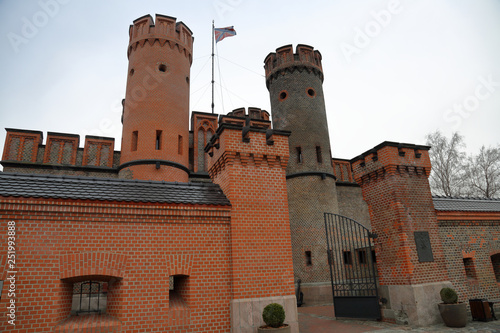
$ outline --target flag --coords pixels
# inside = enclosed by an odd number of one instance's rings
[[[234,36],[236,35],[236,31],[235,31],[233,26],[229,27],[219,28],[214,28],[215,41],[218,42],[223,40],[224,38]]]

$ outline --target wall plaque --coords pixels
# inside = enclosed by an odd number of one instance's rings
[[[415,231],[414,234],[415,241],[417,250],[418,258],[420,262],[434,262],[433,255],[430,240],[429,233],[426,231]]]

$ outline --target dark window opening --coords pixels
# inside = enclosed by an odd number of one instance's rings
[[[133,131],[132,135],[131,148],[132,151],[136,151],[137,150],[138,142],[138,131]]]
[[[477,279],[477,276],[475,267],[474,262],[472,258],[463,258],[463,260],[465,271],[466,277],[472,279]]]
[[[279,100],[282,101],[286,99],[288,95],[286,91],[281,91],[279,95]]]
[[[495,254],[490,257],[491,259],[492,264],[495,276],[497,282],[500,282],[500,253],[496,254]]]
[[[302,163],[303,159],[301,148],[302,147],[296,147],[297,155],[297,161],[298,163]]]
[[[161,72],[166,72],[167,68],[168,67],[164,64],[160,64],[158,67],[158,70]]]
[[[157,150],[161,150],[161,146],[162,132],[161,130],[157,130],[156,132],[155,149]]]
[[[376,254],[375,250],[372,250],[371,253],[372,262],[375,264],[376,262]]]
[[[187,306],[188,290],[189,290],[188,283],[188,276],[184,275],[174,275],[169,277],[169,307],[172,308],[186,307]]]
[[[352,265],[352,255],[351,251],[343,251],[343,260],[345,265]]]
[[[307,94],[311,97],[315,97],[316,93],[314,89],[310,88],[307,90]]]
[[[130,76],[134,76],[133,75],[135,71],[136,70],[132,69],[130,71]]]
[[[329,249],[328,251],[327,249],[328,263],[329,265],[333,265],[333,250]]]
[[[305,251],[306,265],[308,266],[312,266],[312,256],[311,251]]]
[[[367,260],[366,251],[364,250],[359,250],[358,253],[358,260],[360,264],[367,264]]]
[[[182,155],[183,151],[183,138],[180,134],[178,137],[178,154],[181,155]]]
[[[107,306],[107,299],[108,283],[101,281],[93,281],[88,281],[73,283],[73,291],[72,306],[71,310],[72,314],[78,315],[81,313],[105,313]]]
[[[317,160],[318,163],[322,163],[322,155],[321,148],[320,146],[316,146],[316,150]]]

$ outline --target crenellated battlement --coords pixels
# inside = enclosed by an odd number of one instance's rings
[[[428,151],[430,147],[426,146],[385,141],[372,149],[358,156],[351,160],[352,170],[355,181],[359,184],[390,174],[397,174],[424,175],[429,178],[431,168],[430,158]]]
[[[271,121],[269,120],[270,116],[268,112],[259,108],[251,107],[248,108],[248,114],[244,107],[233,110],[226,115],[221,115],[219,119],[219,124],[228,124],[237,125],[242,127],[247,126],[255,128],[267,129],[271,129]]]
[[[139,46],[143,46],[147,42],[153,45],[156,41],[163,47],[167,42],[171,48],[178,47],[180,52],[182,52],[192,60],[193,40],[192,31],[182,22],[177,22],[176,18],[164,15],[156,14],[154,22],[151,15],[146,15],[135,20],[129,29],[129,40],[128,55]]]
[[[277,48],[275,52],[270,53],[264,60],[265,65],[264,65],[266,77],[266,84],[269,88],[270,81],[278,75],[284,73],[285,71],[304,70],[311,71],[318,75],[323,82],[323,71],[321,62],[322,58],[321,53],[310,46],[302,44],[298,44],[296,47],[296,53],[293,52],[293,47],[291,44]]]
[[[80,148],[80,136],[76,134],[47,132],[46,144],[43,144],[43,132],[20,129],[6,128],[7,136],[5,143],[4,152],[1,163],[4,167],[4,171],[14,172],[45,173],[51,170],[55,174],[76,174],[85,175],[85,172],[94,172],[93,176],[101,177],[100,172],[109,177],[114,172],[118,162],[120,153],[114,151],[114,138],[86,135],[84,147]]]
[[[287,131],[272,130],[269,118],[269,112],[256,108],[248,108],[248,115],[245,108],[238,108],[225,115],[220,116],[219,122],[219,126],[215,134],[206,145],[205,152],[208,153],[211,166],[208,171],[212,178],[218,174],[224,169],[226,164],[231,164],[236,162],[242,165],[246,165],[250,164],[258,166],[265,161],[269,167],[279,167],[285,169],[289,158],[288,143],[288,137],[291,133]]]

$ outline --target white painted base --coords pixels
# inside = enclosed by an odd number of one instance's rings
[[[257,328],[265,324],[262,318],[262,312],[265,306],[272,303],[277,303],[282,305],[285,310],[285,323],[289,325],[292,333],[299,333],[298,318],[298,314],[296,304],[296,297],[294,296],[282,296],[261,298],[241,299],[232,300],[230,304],[231,322],[231,333],[257,333]]]

